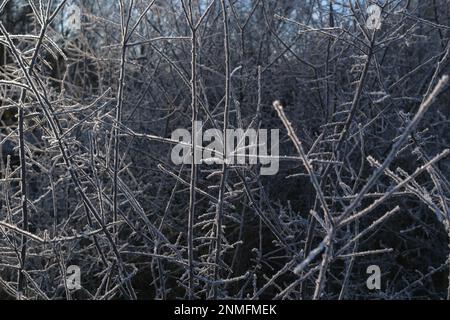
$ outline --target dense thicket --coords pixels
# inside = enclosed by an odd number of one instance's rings
[[[367,29],[367,7],[377,1],[331,0],[154,0],[79,0],[0,0],[0,173],[0,297],[27,299],[163,299],[186,298],[371,299],[450,298],[449,274],[450,208],[450,162],[447,149],[450,143],[450,97],[445,75],[449,72],[450,1],[446,0],[379,0],[382,11],[381,30]],[[171,159],[171,133],[178,128],[190,129],[195,120],[203,121],[205,128],[280,129],[280,170],[275,176],[261,176],[258,165],[175,165]],[[69,265],[80,266],[82,289],[72,290],[65,280]],[[381,289],[370,290],[366,284],[368,266],[380,266]],[[82,9],[80,30],[68,12],[71,4]]]

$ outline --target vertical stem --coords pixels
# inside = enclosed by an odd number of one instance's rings
[[[446,262],[448,274],[447,279],[448,279],[447,288],[446,300],[450,300],[450,252],[447,253]],[[446,231],[448,239],[448,243],[447,248],[450,249],[450,223],[448,210],[443,209],[445,210],[446,217],[444,224]]]
[[[19,142],[19,155],[20,161],[21,183],[20,187],[21,197],[22,219],[22,229],[28,231],[28,220],[27,197],[27,182],[26,161],[25,152],[24,129],[24,103],[26,99],[27,93],[26,89],[22,89],[20,97],[20,104],[18,107],[18,120]],[[26,258],[27,244],[27,238],[22,235],[21,243],[20,264],[20,268],[18,272],[17,288],[18,290],[18,299],[21,299],[24,288],[24,281],[23,272]],[[47,10],[47,17],[40,31],[39,38],[34,48],[33,54],[29,68],[29,72],[32,73],[35,64],[37,60],[38,54],[49,22],[48,18],[50,6],[49,3]]]
[[[222,168],[218,200],[216,208],[216,237],[215,260],[215,264],[213,293],[214,299],[217,299],[218,292],[217,288],[218,286],[217,281],[220,276],[221,243],[222,222],[223,210],[223,203],[225,184],[227,177],[227,162],[228,158],[227,141],[227,135],[226,133],[228,126],[230,91],[230,70],[229,47],[228,22],[227,11],[225,0],[221,0],[224,31],[225,66],[225,93],[224,112],[223,135],[223,140],[224,160],[222,164]]]
[[[24,115],[23,104],[20,104],[18,111],[18,118],[19,140],[19,151],[21,179],[20,187],[21,197],[22,219],[22,229],[28,232],[28,221],[27,198],[27,184],[25,151],[24,140]],[[20,264],[20,268],[18,272],[18,280],[17,284],[18,294],[18,299],[20,300],[23,293],[24,287],[24,279],[23,272],[26,258],[27,244],[27,236],[22,235],[21,241]]]
[[[122,120],[123,97],[124,95],[125,69],[126,47],[128,25],[130,18],[133,1],[131,1],[127,20],[125,23],[125,10],[123,0],[119,1],[121,16],[121,60],[120,67],[119,84],[117,98],[115,121],[116,121],[114,128],[114,150],[113,173],[113,223],[117,222],[118,210],[118,182],[119,160],[119,126]],[[118,236],[116,226],[113,229],[114,240],[117,242],[117,238]]]
[[[192,139],[192,146],[191,150],[192,154],[190,185],[189,215],[188,218],[188,232],[187,236],[188,248],[188,257],[189,279],[188,296],[191,301],[194,297],[194,277],[193,254],[194,256],[193,247],[193,228],[195,216],[196,187],[197,181],[197,173],[195,145],[196,137],[196,123],[198,115],[197,112],[197,97],[196,70],[197,48],[196,30],[191,27],[191,95],[191,103],[192,115],[191,119]]]

